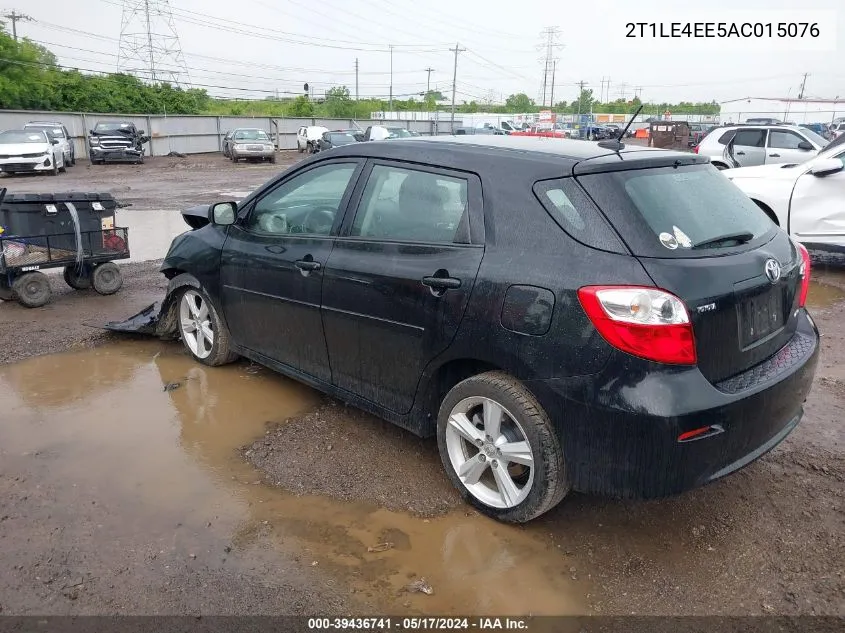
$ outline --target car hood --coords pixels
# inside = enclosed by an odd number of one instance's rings
[[[48,151],[53,145],[46,143],[13,143],[11,144],[0,144],[0,154],[16,155],[40,153]]]
[[[789,180],[794,178],[800,173],[800,169],[797,164],[792,163],[788,164],[776,164],[737,168],[724,170],[723,174],[730,179],[747,178],[756,178],[779,179]]]

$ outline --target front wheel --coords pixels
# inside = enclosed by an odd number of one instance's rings
[[[503,372],[489,372],[466,379],[451,389],[442,402],[438,417],[437,439],[441,459],[451,481],[458,488],[465,500],[487,515],[502,521],[518,523],[526,522],[548,511],[561,501],[570,488],[560,442],[551,421],[533,395],[518,381]]]
[[[52,293],[48,278],[44,273],[37,271],[33,272],[28,272],[22,275],[15,280],[12,286],[13,293],[21,305],[30,308],[36,308],[45,305],[50,301]]]
[[[186,348],[194,359],[206,365],[217,366],[234,362],[238,357],[230,348],[230,336],[228,330],[205,292],[195,288],[188,288],[182,293],[178,303],[178,325],[180,336]]]
[[[112,262],[108,262],[97,265],[94,269],[91,280],[94,290],[101,295],[110,295],[119,291],[123,284],[123,279],[122,274],[118,266]]]

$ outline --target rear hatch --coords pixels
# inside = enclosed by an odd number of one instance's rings
[[[658,287],[675,294],[685,302],[692,322],[699,369],[714,384],[747,370],[774,354],[790,340],[796,330],[798,301],[801,284],[801,255],[788,237],[748,197],[709,164],[692,157],[672,160],[652,155],[654,160],[634,159],[629,162],[636,169],[624,169],[627,160],[608,164],[608,171],[588,160],[575,166],[577,179],[607,216]]]

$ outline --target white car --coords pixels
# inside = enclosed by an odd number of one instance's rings
[[[809,247],[833,249],[845,248],[845,143],[819,153],[811,160],[798,164],[769,165],[725,170],[724,174],[763,209],[776,223],[798,241]]]
[[[46,172],[55,175],[66,170],[62,151],[58,139],[50,139],[43,130],[9,130],[0,133],[0,171],[7,174],[13,174],[25,172]]]
[[[297,148],[299,152],[304,152],[315,153],[317,144],[324,133],[329,131],[328,128],[321,126],[304,126],[299,128],[297,135]]]
[[[61,122],[41,121],[32,121],[24,125],[24,130],[40,130],[46,132],[51,139],[57,139],[64,158],[64,162],[66,166],[73,166],[76,164],[75,155],[75,148],[73,139],[65,126]]]
[[[710,157],[712,164],[719,169],[726,169],[734,167],[749,167],[767,164],[776,164],[802,162],[806,161],[827,145],[828,141],[807,128],[785,125],[735,125],[715,127],[699,144],[694,151],[699,154]],[[732,150],[733,158],[729,155]]]

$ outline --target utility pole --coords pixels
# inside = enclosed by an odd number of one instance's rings
[[[450,131],[454,132],[455,111],[456,89],[457,64],[458,58],[458,53],[467,50],[465,49],[461,49],[459,43],[456,43],[455,49],[448,49],[454,53],[453,81],[452,86],[451,115]]]
[[[550,108],[553,109],[554,107],[554,96],[555,80],[556,64],[556,60],[553,60],[552,75],[551,85]]]
[[[431,74],[434,70],[435,69],[429,67],[424,70],[427,72],[427,90],[426,94],[427,96],[429,92],[430,94],[430,78]]]
[[[806,83],[807,78],[809,74],[810,73],[804,73],[803,78],[801,85],[801,87],[797,98],[800,100],[803,99]]]
[[[14,9],[3,14],[2,17],[6,18],[11,21],[12,25],[13,37],[16,42],[18,41],[17,33],[16,29],[16,25],[18,21],[34,21],[32,17],[17,12]]]
[[[393,44],[389,45],[390,57],[390,71],[389,104],[389,112],[393,110],[392,106],[393,98]]]
[[[355,100],[358,101],[359,99],[359,61],[357,57],[355,60]]]
[[[581,98],[586,82],[582,80],[578,82],[579,89],[578,98],[578,117],[577,121],[580,126],[581,104]]]

